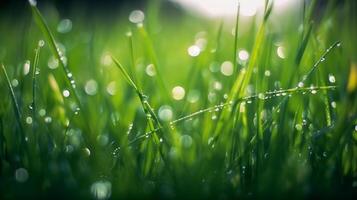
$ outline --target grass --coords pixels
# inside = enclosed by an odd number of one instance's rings
[[[357,190],[357,158],[356,43],[354,36],[357,31],[353,24],[356,19],[355,1],[329,1],[326,7],[319,7],[318,1],[304,1],[292,11],[281,16],[277,12],[272,1],[266,1],[264,13],[247,19],[241,13],[239,3],[234,22],[203,19],[189,14],[171,15],[160,9],[160,0],[147,4],[145,21],[135,24],[126,20],[131,11],[124,9],[112,20],[93,15],[91,25],[76,8],[65,17],[55,15],[56,8],[28,5],[28,12],[19,22],[4,15],[0,20],[0,61],[2,68],[0,83],[0,199],[32,197],[57,197],[106,199],[111,198],[195,199],[200,198],[229,199],[244,198],[354,198]],[[68,16],[71,20],[72,26],[58,27]],[[188,49],[193,46],[199,52],[189,55]],[[248,52],[249,58],[240,57],[241,50]]]

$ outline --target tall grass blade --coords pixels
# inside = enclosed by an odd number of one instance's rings
[[[64,62],[64,55],[60,51],[57,46],[55,39],[44,19],[40,12],[36,6],[35,4],[30,4],[31,8],[34,19],[37,25],[41,31],[44,36],[46,41],[49,45],[50,49],[55,57],[58,61],[59,64],[63,70],[65,74],[65,78],[66,82],[69,87],[70,91],[73,95],[75,99],[75,100],[79,107],[82,107],[79,97],[75,89],[73,76],[68,75],[73,73],[71,73],[71,72]]]
[[[1,63],[2,72],[7,84],[8,90],[9,88],[10,96],[12,101],[14,113],[15,113],[15,117],[19,130],[20,135],[19,135],[21,143],[23,146],[25,143],[25,135],[21,120],[22,118],[22,117],[18,103],[12,86],[6,70],[4,65],[2,64]]]

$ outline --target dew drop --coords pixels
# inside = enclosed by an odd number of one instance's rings
[[[277,53],[278,57],[282,58],[280,59],[285,59],[286,57],[285,52],[285,48],[281,46],[280,45],[277,49]]]
[[[48,116],[44,118],[45,123],[51,123],[52,122],[52,118],[49,116]]]
[[[331,102],[331,107],[334,108],[338,107],[337,106],[336,102],[334,101]]]
[[[330,83],[335,83],[336,79],[335,81],[335,76],[331,74],[329,74],[329,78],[328,79]]]
[[[90,150],[86,147],[87,148],[83,148],[83,154],[88,157],[92,154],[91,153]]]
[[[13,87],[17,87],[19,83],[17,79],[13,79],[11,82],[11,84]]]
[[[39,40],[38,45],[39,47],[43,47],[45,44],[44,40]]]
[[[17,170],[16,168],[15,174],[15,178],[17,182],[23,183],[27,181],[29,177],[28,171],[24,168],[18,168]]]
[[[28,116],[27,118],[26,116],[26,123],[28,124],[32,124],[33,120],[32,121],[32,117]]]
[[[271,76],[271,72],[268,70],[267,69],[264,73],[264,74],[266,77],[270,77]]]
[[[23,68],[23,74],[25,75],[29,74],[30,68],[30,61],[28,60],[26,61],[25,62]]]
[[[264,100],[265,99],[265,95],[263,93],[259,93],[258,97],[259,99]]]
[[[299,82],[298,85],[299,89],[300,88],[304,87],[304,83],[303,82]]]
[[[70,94],[69,90],[64,90],[62,93],[64,97],[69,97],[70,95]]]

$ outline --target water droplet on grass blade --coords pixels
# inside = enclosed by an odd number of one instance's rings
[[[329,78],[328,78],[330,83],[335,83],[336,79],[335,81],[335,76],[334,76],[331,74],[329,74]]]
[[[267,69],[264,73],[264,74],[266,77],[270,77],[271,76],[271,72],[268,70]]]
[[[29,73],[30,69],[30,61],[28,60],[26,61],[25,62],[23,68],[23,74],[26,75]]]
[[[334,101],[331,102],[331,107],[334,108],[338,107],[337,106],[336,102]]]
[[[285,49],[284,47],[280,46],[277,48],[277,53],[278,57],[282,58],[280,59],[285,59],[286,58]]]
[[[63,90],[62,94],[63,94],[64,97],[69,97],[70,95],[70,94],[69,90]]]
[[[264,100],[265,99],[265,95],[263,93],[259,93],[258,97],[259,99]]]
[[[300,88],[304,87],[304,83],[303,82],[299,82],[298,85],[299,89]]]
[[[17,79],[13,79],[11,82],[11,84],[13,87],[17,87],[19,83]]]
[[[51,123],[52,122],[52,118],[48,116],[47,117],[46,116],[44,120],[45,122],[46,123]]]
[[[45,44],[44,40],[39,40],[38,45],[39,47],[43,47]]]
[[[91,153],[89,149],[87,148],[83,148],[83,154],[88,157],[92,154]]]
[[[32,121],[32,117],[28,116],[27,118],[26,116],[26,123],[28,124],[32,124],[33,120]]]

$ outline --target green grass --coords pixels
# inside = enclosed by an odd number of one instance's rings
[[[28,13],[20,21],[4,16],[0,20],[0,61],[2,69],[0,84],[0,199],[11,199],[25,197],[117,198],[190,199],[202,198],[225,199],[248,198],[352,198],[357,193],[357,89],[356,26],[356,3],[352,1],[329,1],[326,7],[319,7],[317,1],[305,2],[292,11],[281,16],[275,13],[273,1],[266,1],[264,14],[247,19],[240,16],[239,5],[233,23],[219,19],[215,20],[202,19],[186,13],[171,15],[161,9],[160,1],[148,3],[144,23],[132,24],[127,20],[130,10],[123,9],[117,16],[110,20],[102,16],[92,16],[88,21],[78,8],[67,12],[74,25],[69,32],[57,31],[57,25],[62,19],[54,7],[28,6]],[[202,45],[198,56],[191,57],[187,52],[191,45]],[[249,53],[249,60],[241,60],[238,53],[243,49]],[[183,87],[185,94],[171,94],[175,86]],[[232,75],[228,76],[225,67],[231,67]]]

